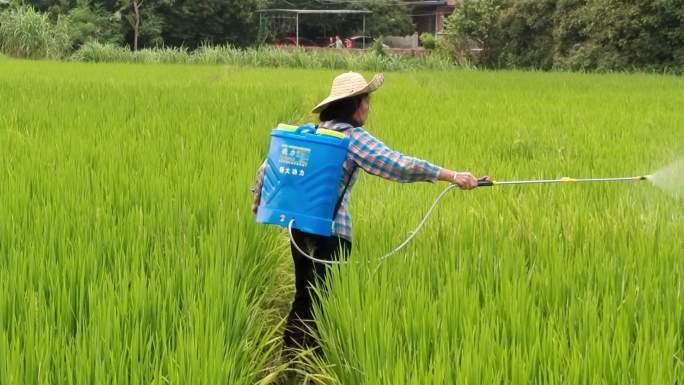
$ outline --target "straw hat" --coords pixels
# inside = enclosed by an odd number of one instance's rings
[[[381,74],[376,74],[370,82],[367,82],[361,74],[354,72],[347,72],[338,76],[333,80],[330,95],[315,107],[312,111],[314,113],[319,113],[330,104],[335,101],[350,97],[373,92],[380,88],[384,81],[384,76]]]

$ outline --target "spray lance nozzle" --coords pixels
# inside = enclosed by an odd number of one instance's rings
[[[576,183],[599,182],[637,181],[646,180],[651,178],[650,174],[643,176],[628,177],[606,178],[576,178],[564,177],[557,179],[522,180],[514,181],[496,181],[483,178],[478,180],[478,187],[488,187],[500,185],[515,185],[538,184],[567,183]]]

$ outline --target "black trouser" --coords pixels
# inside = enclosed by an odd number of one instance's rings
[[[318,299],[311,288],[316,283],[320,284],[324,282],[328,265],[314,262],[303,255],[291,243],[291,250],[294,263],[296,291],[290,312],[285,326],[284,339],[284,344],[286,348],[298,347],[319,349],[319,345],[315,338],[310,335],[309,330],[315,331],[316,327],[313,318],[313,303]],[[336,260],[345,259],[351,251],[351,242],[335,236],[325,237],[312,234],[293,229],[293,238],[301,249],[318,259],[325,260]]]

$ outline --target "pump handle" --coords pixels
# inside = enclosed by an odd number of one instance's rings
[[[306,125],[302,125],[298,127],[295,131],[296,134],[311,133],[315,133],[316,129],[315,125],[307,124]]]
[[[489,187],[494,185],[494,183],[492,180],[488,180],[484,178],[482,178],[478,180],[478,187]]]

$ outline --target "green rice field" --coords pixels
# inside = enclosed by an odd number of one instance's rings
[[[254,223],[249,189],[268,148],[270,129],[280,122],[311,122],[310,108],[327,95],[335,72],[287,69],[255,69],[220,66],[97,64],[18,61],[0,57],[0,384],[269,384],[285,369],[278,359],[281,328],[292,295],[291,258],[283,230]],[[513,384],[684,384],[684,200],[647,182],[494,187],[450,192],[422,231],[406,249],[379,265],[375,260],[406,238],[446,184],[397,184],[364,174],[355,187],[351,209],[354,217],[354,264],[334,268],[317,317],[325,359],[308,364],[298,383],[354,385]],[[449,168],[491,176],[497,180],[569,177],[632,176],[650,174],[684,156],[684,78],[652,75],[464,71],[387,73],[385,86],[374,95],[368,130],[392,147]]]

